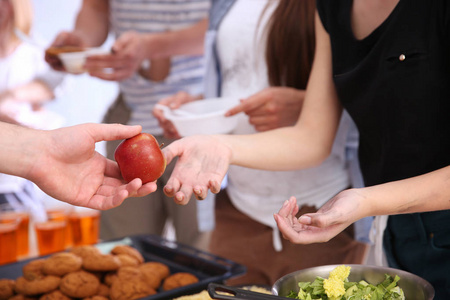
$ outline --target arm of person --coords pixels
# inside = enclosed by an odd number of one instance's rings
[[[117,163],[107,159],[95,150],[95,143],[101,141],[108,141],[129,138],[141,132],[141,126],[128,126],[117,124],[85,124],[48,131],[42,130],[37,130],[0,122],[0,138],[2,142],[0,149],[0,172],[25,178],[35,183],[45,192],[56,199],[75,205],[104,210],[118,206],[128,197],[146,195],[156,190],[156,183],[154,182],[143,185],[140,179],[135,179],[129,183],[125,182],[121,176]]]
[[[297,123],[293,126],[272,130],[250,135],[228,135],[194,136],[178,140],[163,149],[167,159],[168,163],[175,157],[179,157],[174,170],[164,189],[165,193],[169,196],[173,196],[178,203],[185,204],[193,192],[200,199],[206,197],[207,191],[217,192],[230,164],[251,168],[269,170],[293,170],[315,166],[319,164],[329,156],[342,112],[342,108],[338,100],[332,78],[330,41],[322,34],[316,45],[316,54],[306,93],[302,112]]]
[[[178,55],[199,55],[203,53],[204,37],[208,25],[207,18],[191,26],[181,30],[156,33],[139,33],[135,31],[128,31],[119,36],[112,47],[112,53],[108,55],[97,55],[88,57],[85,66],[90,75],[104,80],[115,81],[120,81],[130,77],[141,68],[145,59],[162,66],[163,73],[167,75],[170,70],[170,57]],[[108,72],[103,71],[107,68]]]
[[[6,91],[0,94],[0,103],[5,101],[9,101],[35,104],[39,104],[45,102],[54,98],[54,94],[51,88],[45,83],[40,80],[34,80],[28,83]]]
[[[358,189],[345,190],[334,197],[319,209],[317,213],[305,214],[296,219],[298,208],[294,197],[286,201],[278,213],[274,217],[283,236],[290,241],[297,244],[305,244],[321,242],[326,242],[338,234],[351,224],[359,219],[369,216],[402,214],[450,209],[450,165],[433,172],[407,179]]]

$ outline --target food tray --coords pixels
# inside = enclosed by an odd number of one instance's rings
[[[246,270],[245,266],[236,263],[228,259],[219,257],[207,252],[175,242],[167,240],[155,235],[135,235],[123,239],[104,242],[96,245],[102,252],[107,253],[116,245],[121,244],[127,244],[139,250],[145,259],[145,261],[155,261],[163,263],[169,266],[171,273],[180,272],[188,272],[194,274],[199,278],[199,282],[183,287],[167,291],[160,291],[156,294],[142,299],[154,300],[155,299],[172,299],[181,296],[194,294],[206,289],[209,283],[213,282],[218,283],[223,283],[226,279],[238,276],[244,274]],[[30,261],[37,258],[34,258],[6,265],[0,267],[0,278],[4,278],[15,279],[22,276],[22,267]]]

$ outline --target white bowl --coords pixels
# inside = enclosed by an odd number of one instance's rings
[[[191,102],[180,106],[179,109],[172,110],[166,106],[158,105],[158,108],[162,109],[165,117],[172,122],[181,136],[186,136],[202,134],[225,134],[230,132],[235,129],[238,121],[237,116],[225,117],[225,112],[239,103],[239,100],[235,98],[210,98]]]
[[[58,56],[62,62],[65,69],[68,73],[76,74],[80,74],[85,72],[84,65],[87,57],[91,55],[107,54],[110,52],[101,48],[91,48],[83,51],[73,52],[69,52],[59,53]]]

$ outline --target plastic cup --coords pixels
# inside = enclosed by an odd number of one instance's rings
[[[9,263],[16,262],[18,257],[17,246],[17,242],[18,230],[20,222],[20,219],[18,218],[14,220],[9,219],[7,222],[3,222],[1,215],[0,217],[0,265]]]
[[[38,249],[40,255],[45,255],[65,250],[66,241],[65,236],[66,229],[67,225],[67,221],[53,220],[49,220],[44,222],[35,223],[36,236]]]
[[[100,216],[100,212],[96,210],[88,209],[75,209],[69,216],[69,221],[72,234],[73,246],[90,245],[98,243],[99,237]]]
[[[2,204],[0,207],[0,223],[7,223],[16,222],[16,220],[19,220],[17,235],[16,240],[16,246],[17,254],[19,258],[27,257],[29,253],[29,229],[30,217],[28,211],[24,208],[15,208],[7,204]]]

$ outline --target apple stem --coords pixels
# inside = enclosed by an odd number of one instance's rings
[[[161,143],[160,146],[160,150],[164,145],[164,143]]]

